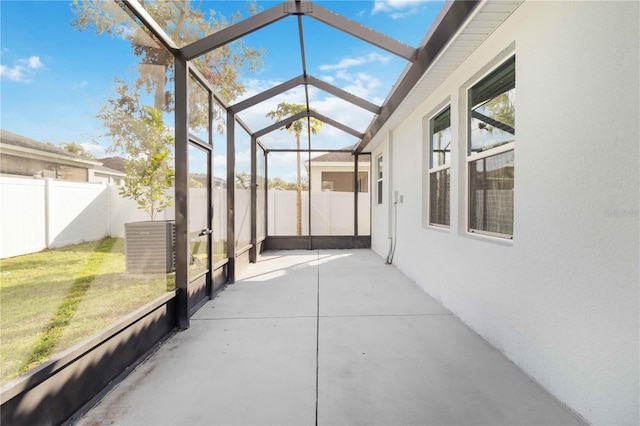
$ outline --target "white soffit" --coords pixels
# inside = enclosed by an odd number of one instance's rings
[[[385,139],[388,131],[396,127],[409,115],[456,69],[519,7],[525,0],[487,0],[481,4],[454,37],[424,74],[419,81],[368,145],[364,152],[370,152],[381,142]],[[424,45],[432,31],[431,30],[420,45]],[[440,18],[436,18],[435,23],[439,22]]]

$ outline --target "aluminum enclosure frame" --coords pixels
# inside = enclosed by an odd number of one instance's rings
[[[245,256],[251,261],[257,260],[259,243],[268,248],[350,248],[371,247],[371,237],[358,235],[357,173],[359,155],[364,154],[369,143],[384,126],[423,75],[482,1],[476,0],[455,0],[447,5],[442,18],[418,48],[411,47],[306,0],[287,1],[180,49],[138,0],[121,0],[123,4],[139,21],[174,57],[175,70],[176,246],[176,290],[169,292],[100,333],[85,341],[63,355],[44,364],[18,380],[18,385],[2,392],[2,424],[62,424],[146,354],[175,330],[188,329],[191,315],[203,304],[204,298],[198,293],[199,300],[190,300],[188,268],[189,243],[188,238],[188,149],[189,145],[188,112],[188,81],[190,73],[210,92],[210,107],[214,100],[227,112],[227,182],[234,182],[235,152],[235,122],[251,135],[251,243],[247,252],[237,253],[235,245],[234,213],[235,189],[233,184],[227,185],[227,259],[210,266],[211,283],[207,284],[205,297],[212,298],[225,284],[234,282],[238,256]],[[303,56],[303,74],[278,86],[231,106],[225,104],[199,72],[190,66],[190,61],[205,53],[289,16],[295,16],[298,20],[302,52],[304,48],[300,17],[307,16],[382,49],[408,61],[407,68],[381,107],[307,74]],[[265,179],[268,180],[268,153],[288,150],[267,149],[258,138],[302,118],[316,118],[361,140],[350,150],[326,150],[309,147],[301,150],[308,153],[333,151],[354,153],[355,170],[354,185],[354,236],[318,236],[284,237],[268,235],[268,219],[258,217],[256,199],[258,188],[256,178],[257,147],[264,151]],[[241,111],[299,85],[305,85],[307,110],[258,131],[253,131],[236,115]],[[309,84],[376,115],[365,131],[361,132],[323,114],[309,109]],[[264,219],[266,239],[259,242],[255,229],[260,219]],[[213,143],[210,111],[209,120],[209,145]],[[268,211],[267,185],[265,185],[265,211]]]

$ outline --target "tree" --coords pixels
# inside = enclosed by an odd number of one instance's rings
[[[128,145],[128,151],[137,153],[126,163],[124,183],[120,190],[120,195],[136,200],[139,208],[147,212],[153,221],[157,214],[171,205],[171,198],[166,191],[173,181],[174,173],[171,167],[171,149],[174,139],[163,124],[161,111],[153,107],[142,107],[140,116],[127,121],[128,127],[135,128],[135,133],[139,134],[143,133],[147,136],[136,143],[128,140],[119,140],[118,143]]]
[[[251,184],[251,175],[245,171],[236,172],[235,178],[236,180],[236,187],[242,189],[249,189]]]
[[[138,76],[131,88],[136,91],[143,90],[154,97],[154,108],[165,111],[172,111],[174,106],[173,93],[166,86],[174,80],[174,59],[172,54],[162,46],[146,28],[138,24],[129,10],[118,1],[90,0],[73,0],[72,8],[76,17],[71,24],[80,30],[93,29],[97,35],[105,34],[122,37],[130,42],[133,54],[140,59],[137,69]],[[148,1],[139,1],[169,37],[179,45],[187,45],[231,25],[243,17],[240,11],[228,18],[211,10],[207,14],[199,10],[195,3],[178,0]],[[245,92],[245,87],[239,79],[239,73],[245,70],[253,73],[261,64],[262,50],[249,47],[238,40],[207,53],[192,62],[223,100],[230,102]],[[206,125],[207,112],[206,94],[194,90],[190,95],[190,113],[194,127]],[[249,15],[256,12],[255,3],[248,3]],[[220,110],[215,118],[223,118]]]
[[[296,219],[296,235],[302,235],[302,204],[301,195],[302,187],[300,163],[300,135],[305,129],[313,135],[317,134],[324,123],[312,117],[298,119],[285,127],[289,133],[294,133],[296,138],[296,174],[297,178],[296,183]],[[307,106],[302,104],[292,104],[283,102],[278,104],[276,110],[266,114],[267,117],[279,121],[286,118],[307,110]]]
[[[485,103],[481,106],[488,112],[488,117],[496,121],[493,125],[482,121],[479,125],[480,129],[485,130],[492,134],[497,123],[499,128],[510,133],[512,133],[506,129],[515,129],[515,94],[513,90],[499,94]]]
[[[490,112],[491,117],[501,123],[505,124],[511,128],[515,128],[515,105],[513,91],[508,91],[501,94],[488,101],[485,106]]]
[[[72,9],[75,15],[72,25],[80,30],[93,29],[97,35],[105,34],[129,40],[133,55],[139,59],[134,79],[115,78],[114,95],[107,98],[97,115],[106,130],[105,136],[114,142],[111,151],[121,150],[129,160],[123,195],[136,199],[140,208],[148,212],[152,220],[158,212],[170,205],[170,200],[164,194],[172,182],[174,172],[171,168],[174,139],[163,122],[163,113],[174,111],[175,105],[172,89],[174,78],[174,57],[144,26],[140,25],[130,10],[119,1],[89,0],[73,0]],[[211,11],[204,13],[193,3],[180,0],[153,1],[139,0],[145,9],[177,45],[186,45],[232,24],[241,17],[240,11],[228,19]],[[223,100],[230,102],[246,91],[239,77],[239,73],[245,70],[252,72],[260,65],[262,52],[237,41],[207,53],[192,62]],[[189,125],[190,129],[205,128],[208,124],[208,94],[206,90],[198,90],[195,81],[189,81]],[[225,117],[220,109],[214,108],[214,121],[218,122],[218,130],[223,130]],[[255,4],[250,4],[249,13],[255,13]]]
[[[296,190],[297,186],[296,182],[287,182],[283,180],[283,179],[279,177],[274,177],[276,178],[268,179],[267,183],[268,189]],[[300,186],[302,190],[308,190],[308,178],[304,177],[303,176]]]
[[[89,152],[81,145],[74,142],[64,142],[59,144],[59,147],[63,149],[68,152],[79,155],[91,159],[97,158]]]

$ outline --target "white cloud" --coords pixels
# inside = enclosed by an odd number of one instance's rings
[[[276,109],[278,104],[282,102],[300,104],[305,103],[305,97],[304,86],[297,86],[297,87],[264,101],[239,113],[239,117],[255,132],[274,123],[274,120],[266,117],[266,114]],[[319,90],[309,86],[309,94],[312,99]],[[265,88],[273,87],[273,85],[269,85]]]
[[[337,85],[334,81],[339,80],[345,82],[346,85],[339,87],[342,89],[352,94],[375,103],[379,103],[379,101],[373,100],[381,98],[378,95],[379,89],[383,87],[382,82],[377,78],[367,73],[362,72],[350,73],[344,70],[339,70],[334,76],[330,77],[331,81],[325,76],[323,80],[331,83]]]
[[[0,65],[0,77],[9,79],[11,81],[28,83],[32,81],[30,78],[34,76],[36,70],[44,68],[44,65],[41,61],[39,56],[32,56],[28,58],[18,59],[13,66]]]
[[[82,143],[80,144],[83,148],[86,151],[94,155],[99,158],[104,156],[105,154],[106,156],[106,148],[103,146],[96,143],[92,143],[86,142],[88,143]]]
[[[363,133],[373,117],[371,113],[309,85],[310,107],[327,116]],[[299,86],[238,113],[239,117],[247,124],[252,131],[257,131],[274,123],[272,119],[266,118],[266,113],[276,109],[279,102],[298,103],[305,103],[304,86]],[[358,139],[327,124],[321,128],[320,133],[311,136],[312,149],[336,149],[353,145]],[[269,157],[269,175],[273,177],[277,176],[291,182],[295,180],[295,153],[272,153]],[[259,141],[269,149],[295,149],[295,135],[283,129],[274,131],[261,137]],[[214,139],[214,173],[221,178],[226,179],[226,162],[225,151],[226,136],[215,134]],[[375,89],[380,83],[377,79],[364,72],[354,72],[350,84],[354,86],[352,92],[359,94]],[[250,170],[250,157],[247,143],[243,140],[237,145],[236,162],[238,170]],[[251,80],[244,83],[248,90],[246,96],[252,96],[280,83],[262,80]],[[301,145],[306,148],[308,139],[305,132],[301,137]],[[240,135],[247,140],[242,131],[237,131],[236,136]],[[307,158],[304,154],[302,160]]]
[[[214,155],[214,175],[226,180],[227,176],[226,175],[227,160],[226,155]]]
[[[369,99],[372,94],[379,88],[382,87],[382,83],[376,78],[368,74],[364,73],[357,73],[356,77],[351,84],[342,89],[352,94],[362,98]]]
[[[375,115],[348,102],[324,92],[309,85],[310,106],[319,112],[360,132],[364,132]],[[299,86],[238,113],[239,116],[254,132],[271,125],[274,121],[265,116],[268,112],[276,109],[278,102],[305,103],[304,86]],[[347,84],[343,89],[364,98],[374,98],[376,93],[382,85],[379,79],[365,72],[349,71],[349,67],[331,70],[333,75],[323,76],[323,80],[341,81]],[[350,146],[357,142],[357,138],[325,123],[317,135],[311,135],[312,149],[336,149]],[[289,181],[295,178],[295,153],[273,153],[269,158],[269,173],[271,177],[277,176]],[[285,130],[276,130],[260,138],[260,142],[270,149],[295,149],[295,136]],[[278,84],[280,82],[260,80],[247,80],[244,85],[248,88],[246,96],[252,96]],[[239,170],[248,170],[250,163],[244,144],[239,144],[236,159]],[[226,159],[219,149],[214,159],[214,168],[217,174],[226,169]],[[366,60],[382,60],[380,55],[363,55]],[[306,148],[308,139],[306,133],[301,136],[301,145]],[[223,142],[227,139],[223,136],[217,138],[217,143]]]
[[[319,112],[337,121],[358,131],[363,132],[372,120],[373,114],[350,103],[341,99],[331,96],[324,99],[313,102],[312,106],[316,108]],[[326,125],[321,130],[319,134],[311,140],[317,139],[322,142],[323,147],[340,148],[356,142],[354,141],[342,142],[347,138],[351,138],[351,136],[341,131],[330,126]]]
[[[249,98],[266,90],[276,86],[282,83],[282,81],[267,80],[251,79],[243,81],[246,90],[245,93],[238,97],[233,103],[237,103],[245,99]]]
[[[34,69],[39,69],[44,67],[44,64],[43,64],[38,56],[30,56],[26,61],[28,65],[29,68]]]
[[[400,19],[406,16],[412,15],[418,12],[421,5],[430,0],[375,0],[371,14],[374,15],[378,13],[387,13],[393,19]]]
[[[308,86],[311,108],[315,109],[320,113],[361,131],[364,131],[372,118],[371,113],[333,96],[313,86]],[[253,131],[257,131],[273,124],[274,120],[266,117],[267,113],[276,109],[278,104],[282,102],[300,104],[305,104],[305,86],[298,86],[292,89],[260,103],[238,113],[238,117]],[[340,87],[350,93],[378,104],[383,100],[377,95],[383,85],[379,79],[365,72],[349,72],[345,69],[335,69],[334,75],[323,75],[322,79],[333,84],[340,80],[344,83]],[[292,148],[293,136],[285,131],[276,131],[261,137],[261,141],[269,148]],[[280,82],[253,79],[244,82],[248,90],[243,98],[249,97],[275,86]],[[335,148],[340,148],[349,144],[340,141],[345,133],[331,128],[331,134],[326,134],[326,140],[321,144]],[[385,56],[375,53],[361,57],[366,61],[386,61]],[[319,135],[313,138],[325,139],[326,130],[331,126],[325,126]],[[337,145],[330,140],[338,136]]]
[[[13,81],[20,82],[26,82],[30,81],[25,77],[25,68],[19,65],[16,65],[12,67],[8,67],[4,65],[0,65],[0,75],[2,78],[6,78]]]
[[[337,85],[336,81],[342,81],[347,83],[347,86],[341,88],[357,96],[370,100],[377,95],[376,91],[382,86],[381,81],[364,72],[354,72],[354,68],[365,66],[363,69],[370,69],[372,64],[386,64],[391,60],[391,56],[373,52],[362,56],[345,58],[334,64],[325,64],[320,66],[320,70],[325,71],[333,71],[334,75],[323,75],[323,80]]]
[[[373,114],[337,97],[328,94],[312,86],[309,86],[310,106],[322,114],[357,130],[363,132],[373,118]],[[257,131],[274,123],[272,119],[266,117],[267,113],[276,109],[278,103],[283,102],[300,104],[305,102],[304,91],[304,86],[299,86],[238,113],[239,118],[248,125],[252,131]],[[342,79],[349,77],[348,86],[343,89],[363,98],[373,98],[375,93],[382,85],[378,79],[365,72],[359,72],[349,73],[344,70],[337,70]],[[354,137],[329,125],[324,125],[317,135],[312,136],[312,144],[314,148],[323,148],[332,149],[343,148],[357,142]],[[295,148],[295,136],[285,130],[276,130],[260,138],[261,143],[270,149]],[[246,84],[254,94],[273,86],[273,82],[254,80]],[[248,158],[239,157],[237,152],[237,162],[249,165]],[[221,162],[215,167],[226,167],[223,158],[213,160]],[[302,145],[306,147],[307,141],[307,134],[301,136]],[[276,166],[270,162],[270,168]],[[330,77],[336,79],[339,77]]]
[[[236,152],[236,172],[243,171],[250,172],[251,168],[251,154],[250,150],[245,150]],[[225,154],[218,154],[213,157],[214,167],[214,175],[225,180],[227,179],[226,173],[227,163],[227,158]]]
[[[251,150],[245,150],[243,151],[237,151],[235,154],[236,171],[243,171],[250,172],[251,168]]]
[[[328,64],[320,65],[319,69],[322,71],[343,70],[357,66],[363,65],[369,63],[375,62],[386,63],[390,60],[389,56],[376,53],[371,53],[367,55],[354,58],[345,58],[336,64]]]
[[[346,58],[342,59],[339,63],[330,65],[322,65],[318,68],[323,71],[338,70],[345,69],[364,64],[366,60],[363,56],[358,58]]]
[[[83,80],[83,81],[75,83],[73,83],[72,88],[73,89],[78,89],[86,87],[88,84],[89,83],[85,80]]]

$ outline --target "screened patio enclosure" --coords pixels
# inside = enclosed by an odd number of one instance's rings
[[[2,389],[2,423],[62,423],[173,330],[190,328],[190,317],[228,283],[234,283],[236,271],[256,259],[264,249],[320,249],[369,248],[371,244],[371,207],[377,195],[376,170],[368,146],[462,25],[481,2],[461,1],[444,3],[429,31],[416,48],[330,10],[330,2],[325,6],[304,0],[262,4],[245,19],[239,18],[214,28],[213,33],[178,33],[150,2],[123,0],[107,4],[109,18],[126,20],[129,27],[116,27],[122,37],[127,37],[135,51],[145,51],[147,60],[136,64],[142,79],[159,81],[158,90],[144,94],[160,113],[160,124],[151,130],[173,135],[173,165],[172,206],[161,218],[175,223],[173,247],[175,269],[159,280],[159,291],[168,291],[62,354],[51,358]],[[270,86],[252,89],[243,98],[216,91],[217,75],[242,71],[243,64],[222,69],[206,68],[216,56],[235,43],[262,32],[276,34],[284,49],[288,48],[287,64],[297,64],[297,73],[285,74]],[[356,85],[346,88],[324,75],[312,75],[309,70],[321,68],[313,53],[331,52],[332,46],[325,34],[334,34],[333,43],[345,38],[357,40],[362,51],[395,66],[394,84],[386,83],[391,89],[384,99],[363,95]],[[299,107],[272,115],[270,122],[251,120],[257,111],[264,118],[264,104],[277,101]],[[296,178],[296,184],[283,189],[277,180],[283,173]],[[319,102],[312,96],[319,91],[331,97],[331,102]],[[318,137],[318,127],[334,141],[330,144]],[[152,108],[147,109],[147,122],[158,118]],[[339,60],[332,69],[340,71]]]
[[[297,0],[278,4],[189,44],[181,45],[167,34],[170,29],[162,27],[141,3],[126,0],[124,4],[137,18],[175,57],[176,275],[180,323],[184,327],[188,326],[188,316],[199,303],[182,301],[180,295],[209,293],[223,283],[234,281],[235,269],[244,262],[254,262],[261,249],[370,248],[369,214],[372,191],[363,191],[363,178],[369,184],[370,157],[366,146],[386,122],[467,17],[473,12],[477,2],[456,2],[444,4],[437,23],[416,49],[312,2]],[[276,28],[284,43],[295,42],[297,54],[291,56],[291,61],[300,63],[300,74],[281,83],[231,104],[224,101],[198,67],[197,59],[255,32],[265,31],[287,20],[289,32],[284,33],[281,26]],[[307,64],[312,61],[308,52],[317,47],[326,49],[317,33],[309,33],[306,28],[318,29],[318,22],[325,31],[337,31],[400,59],[405,65],[397,83],[380,105],[309,74]],[[211,201],[210,226],[192,230],[186,219],[194,215],[189,209],[189,157],[193,147],[212,155],[223,151],[226,159],[226,190]],[[259,128],[251,128],[243,117],[243,113],[299,87],[303,89],[297,104],[300,108],[273,115],[275,123]],[[218,251],[207,258],[216,260],[209,266],[213,273],[212,284],[207,284],[208,278],[195,283],[188,267],[193,242],[188,239],[199,232],[215,239],[208,246]],[[319,158],[331,153],[350,154],[340,177],[352,182],[340,191],[325,192],[337,177],[328,171],[320,175],[320,180],[311,179],[312,170],[320,166]],[[298,185],[288,201],[277,191],[269,191],[270,170],[273,163],[286,163],[297,171]],[[314,126],[318,123],[338,130],[345,143],[343,148],[329,148],[317,142]],[[310,90],[320,90],[333,96],[348,109],[336,116],[333,110],[316,107],[310,95]],[[242,146],[250,150],[250,170],[239,170],[236,154]],[[365,128],[356,128],[353,124],[354,109],[371,119]],[[283,138],[292,139],[288,131],[296,127],[296,146],[281,142]],[[203,130],[192,131],[193,122],[207,122]],[[210,189],[212,184],[211,165],[208,170]],[[223,139],[218,142],[216,131],[222,131]],[[308,182],[303,191],[300,175]],[[206,101],[195,105],[192,98]]]
[[[638,2],[544,2],[520,0],[248,1],[209,0],[75,0],[71,2],[0,1],[2,35],[0,161],[0,424],[70,424],[90,410],[86,423],[116,423],[121,406],[125,412],[120,423],[279,424],[640,424],[639,193],[640,39]],[[595,108],[604,127],[589,121]],[[152,262],[138,262],[146,253],[156,256]],[[556,414],[540,409],[544,398]]]

